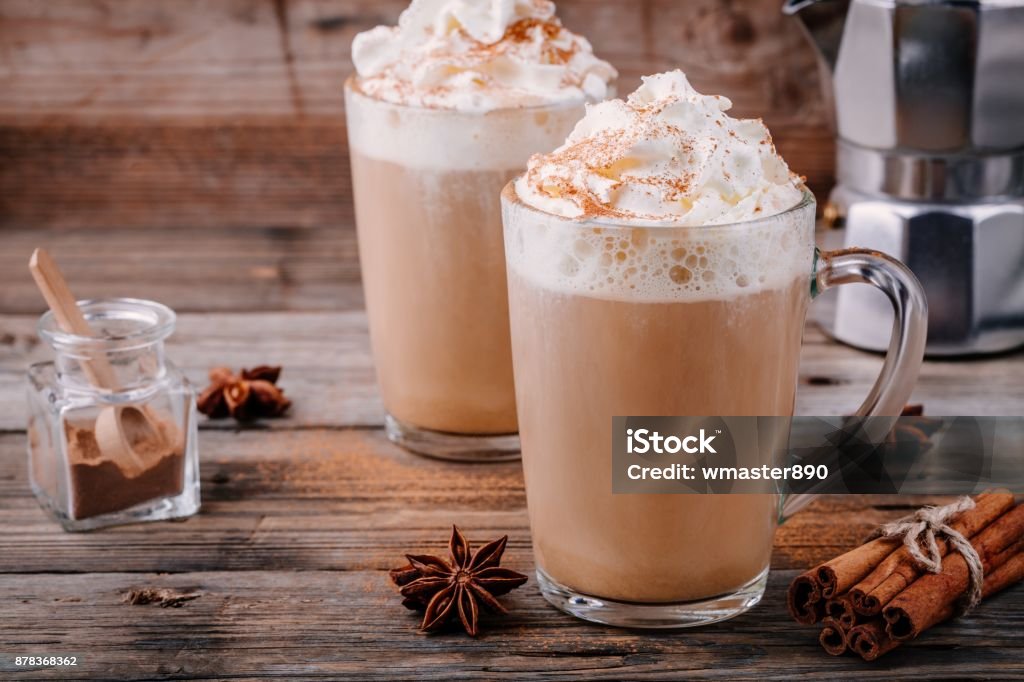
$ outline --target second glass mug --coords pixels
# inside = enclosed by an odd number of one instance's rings
[[[584,113],[584,101],[499,109],[481,113],[393,104],[364,94],[353,76],[344,85],[360,259],[375,366],[386,413],[386,428],[389,439],[419,454],[462,461],[499,461],[520,457],[508,327],[506,283],[498,197],[502,186],[525,166],[530,154],[558,147]]]
[[[847,283],[868,283],[888,294],[896,314],[891,344],[880,375],[857,416],[896,417],[911,394],[923,356],[926,331],[926,303],[920,284],[905,266],[882,254],[858,249],[820,253],[814,247],[815,200],[806,190],[800,204],[777,215],[734,224],[692,227],[628,224],[606,219],[569,219],[540,211],[521,201],[512,182],[502,193],[514,368],[528,507],[540,588],[549,603],[586,620],[628,627],[683,627],[719,621],[744,612],[759,601],[765,589],[780,501],[778,495],[612,494],[612,416],[793,416],[802,337],[809,300],[830,287]],[[783,511],[790,512],[802,500],[790,499]]]

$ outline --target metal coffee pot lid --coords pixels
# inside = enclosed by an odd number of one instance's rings
[[[798,17],[818,51],[824,68],[827,95],[833,102],[839,150],[839,181],[864,192],[913,200],[972,201],[983,197],[1024,197],[1024,0],[789,0],[783,10]]]
[[[985,0],[942,2],[919,0],[801,0],[786,3],[785,10],[801,19],[832,76],[838,135],[846,141],[869,148],[916,150],[931,153],[960,153],[1009,150],[1024,147],[1024,3],[1020,0]]]

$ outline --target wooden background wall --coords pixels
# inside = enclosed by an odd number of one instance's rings
[[[328,227],[352,225],[341,84],[351,70],[350,43],[356,33],[380,23],[393,23],[406,0],[0,0],[0,228]],[[643,74],[682,66],[699,89],[732,97],[737,114],[764,117],[791,166],[821,195],[832,182],[832,150],[813,54],[793,20],[780,16],[780,0],[560,0],[560,14],[566,26],[589,37],[598,53],[621,69],[620,92],[630,92]]]

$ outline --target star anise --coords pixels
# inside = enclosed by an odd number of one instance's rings
[[[291,403],[276,384],[281,372],[281,367],[258,366],[250,370],[242,369],[240,376],[236,376],[228,367],[216,367],[209,371],[210,384],[198,397],[197,404],[198,410],[212,418],[235,417],[239,422],[262,417],[273,417],[281,415],[287,410]]]
[[[931,437],[943,427],[943,420],[931,418],[924,416],[924,407],[920,404],[908,404],[902,410],[900,416],[901,418],[885,440],[891,445],[902,446],[907,454],[918,454],[926,451],[932,447]]]
[[[901,409],[900,418],[885,438],[884,447],[894,449],[898,449],[901,454],[908,456],[915,456],[926,451],[932,447],[931,437],[945,425],[943,420],[924,416],[924,406],[920,404],[907,404]]]
[[[469,636],[477,636],[480,607],[491,612],[504,614],[508,611],[495,597],[505,594],[527,582],[528,576],[499,566],[507,541],[507,536],[488,543],[472,554],[468,541],[454,525],[449,545],[452,561],[429,555],[405,555],[410,564],[390,571],[390,576],[404,598],[403,605],[414,610],[424,609],[425,613],[420,628],[425,632],[438,630],[446,623],[457,616]]]

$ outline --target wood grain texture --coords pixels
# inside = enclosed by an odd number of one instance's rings
[[[169,351],[198,379],[209,364],[284,363],[283,386],[296,401],[293,416],[240,430],[230,422],[203,422],[200,440],[203,507],[200,515],[181,522],[128,526],[85,534],[65,534],[41,511],[28,487],[21,387],[24,365],[48,355],[33,339],[34,315],[0,315],[0,605],[0,652],[83,655],[83,668],[18,673],[18,679],[440,679],[789,679],[825,675],[847,679],[891,679],[895,672],[929,679],[954,669],[958,677],[1024,676],[1024,643],[1016,633],[1023,624],[1024,592],[1017,588],[987,603],[970,618],[939,627],[878,665],[826,657],[817,645],[816,630],[792,625],[784,613],[784,589],[793,574],[856,545],[873,526],[906,514],[912,506],[945,502],[945,498],[850,496],[821,498],[777,530],[769,591],[755,611],[729,622],[685,633],[642,633],[585,625],[547,607],[532,582],[508,598],[514,614],[491,625],[479,641],[452,634],[427,637],[415,633],[416,617],[403,610],[385,573],[407,552],[442,552],[451,522],[460,524],[475,543],[509,533],[508,566],[533,572],[522,476],[518,463],[470,467],[417,457],[388,442],[381,431],[363,312],[351,312],[195,313],[182,315]],[[879,359],[832,344],[812,327],[807,331],[800,410],[855,403],[867,390]],[[961,399],[951,388],[975,386],[964,372],[997,374],[1020,366],[1007,358],[995,363],[929,363],[920,393],[930,406],[985,399],[981,389]],[[128,590],[155,587],[202,593],[178,609],[123,604]]]
[[[76,653],[85,656],[83,669],[19,674],[19,678],[196,679],[521,679],[529,676],[550,679],[787,679],[825,675],[847,679],[891,679],[894,672],[928,678],[954,667],[959,678],[1024,675],[1024,644],[1019,637],[1024,591],[1015,589],[986,604],[970,618],[948,624],[870,667],[854,659],[829,660],[818,648],[815,629],[792,625],[784,614],[784,591],[788,578],[859,543],[872,527],[906,514],[914,505],[944,503],[945,498],[850,496],[824,497],[777,529],[769,593],[755,611],[731,622],[687,633],[641,633],[584,625],[547,607],[532,583],[509,597],[514,613],[474,642],[452,633],[429,638],[415,634],[415,617],[401,608],[385,574],[408,551],[442,551],[450,523],[459,523],[475,542],[510,533],[508,564],[521,571],[533,571],[520,465],[464,466],[422,459],[389,443],[379,428],[381,409],[375,386],[362,310],[261,313],[215,312],[182,314],[168,350],[197,382],[211,364],[284,363],[283,385],[296,402],[291,416],[239,430],[231,421],[203,422],[200,441],[203,508],[200,515],[182,522],[122,527],[89,534],[65,534],[44,515],[28,488],[22,390],[24,365],[47,358],[48,351],[34,340],[35,315],[0,315],[0,602],[6,606],[0,625],[0,649],[17,652]],[[808,327],[801,368],[800,412],[848,412],[866,392],[881,360],[828,341],[814,325]],[[933,414],[967,405],[1020,412],[1020,398],[1012,397],[1024,358],[1016,356],[985,363],[927,363],[917,395]],[[146,586],[202,592],[202,596],[175,610],[122,604],[125,592]],[[94,280],[95,295],[120,293],[130,279]]]
[[[855,658],[829,659],[819,648],[815,629],[788,624],[784,606],[784,587],[795,571],[773,574],[763,603],[753,611],[726,623],[682,633],[640,633],[578,623],[546,606],[532,581],[506,598],[513,614],[501,620],[489,620],[484,634],[475,641],[454,632],[425,637],[415,632],[416,617],[400,607],[383,571],[341,570],[337,571],[252,571],[170,574],[8,575],[0,584],[0,599],[6,606],[0,632],[13,651],[80,651],[86,662],[79,672],[44,675],[54,679],[83,679],[89,674],[107,679],[252,679],[459,680],[482,679],[608,680],[751,679],[892,679],[909,671],[919,678],[995,676],[1008,679],[1024,674],[1018,631],[1024,624],[1024,599],[1019,589],[999,596],[967,619],[935,628],[913,644],[890,654],[881,665],[869,665]],[[139,587],[163,587],[203,593],[180,608],[124,605],[124,593]],[[531,563],[521,552],[509,552],[509,566],[528,571]]]
[[[415,456],[388,442],[379,430],[316,429],[295,431],[204,432],[201,437],[203,512],[186,522],[161,524],[157,535],[149,525],[127,526],[91,534],[65,534],[45,517],[29,490],[24,455],[24,434],[0,434],[0,506],[3,516],[0,535],[0,573],[50,572],[56,555],[76,571],[316,570],[388,569],[407,551],[446,541],[445,529],[455,522],[481,536],[511,534],[510,549],[529,554],[529,536],[521,469],[518,463],[470,467],[441,463]],[[779,568],[804,568],[854,546],[876,525],[895,518],[923,499],[866,496],[859,498],[836,497],[817,502],[810,512],[799,514],[779,530],[774,565]],[[827,512],[845,508],[859,511],[855,519]],[[117,552],[101,551],[113,541]]]
[[[201,228],[183,226],[164,229],[40,229],[24,228],[0,230],[0,313],[41,313],[45,304],[28,276],[27,263],[33,248],[43,246],[52,253],[82,298],[127,295],[158,300],[181,312],[312,310],[355,310],[363,307],[354,228],[349,224],[312,230]]]
[[[353,221],[346,136],[343,119],[308,121],[287,118],[276,123],[229,120],[162,125],[134,120],[47,124],[38,126],[0,125],[0,227],[101,228],[118,227],[174,230],[256,227],[267,229],[351,226]]]
[[[11,89],[0,106],[1,118],[46,121],[108,118],[168,120],[236,116],[249,118],[336,115],[343,111],[340,85],[352,69],[350,46],[355,34],[379,24],[394,24],[408,0],[173,0],[97,0],[88,4],[70,0],[5,0],[0,7],[0,66]],[[558,13],[567,27],[589,39],[598,54],[619,68],[621,92],[634,90],[642,75],[672,68],[686,69],[696,87],[730,96],[741,116],[765,116],[770,122],[820,126],[825,123],[814,56],[793,20],[784,17],[776,0],[725,1],[699,0],[683,3],[672,0],[560,0]]]
[[[331,313],[301,312],[180,314],[177,331],[168,342],[168,354],[198,387],[205,386],[207,369],[227,363],[236,369],[265,363],[285,365],[281,384],[296,405],[288,417],[266,423],[270,429],[381,427],[383,412],[376,389],[365,314],[361,310]],[[1019,415],[1024,409],[1024,397],[1019,390],[1024,372],[1024,352],[992,362],[932,361],[925,363],[911,401],[923,403],[929,415]],[[842,346],[827,338],[813,321],[805,331],[796,413],[807,415],[840,415],[853,413],[865,397],[881,366],[880,356]],[[0,315],[0,430],[23,429],[26,409],[21,391],[27,364],[51,359],[51,351],[39,342],[35,334],[36,315]],[[232,421],[204,422],[203,429],[231,429]],[[126,291],[112,284],[110,289],[94,291],[94,295],[113,295]]]
[[[476,543],[506,532],[511,535],[506,564],[532,574],[521,472],[516,464],[476,467],[428,461],[388,444],[377,430],[253,431],[202,434],[203,511],[187,521],[70,535],[48,522],[26,488],[22,434],[0,435],[0,603],[6,604],[0,639],[8,652],[77,653],[85,658],[81,670],[38,673],[39,678],[271,679],[496,679],[680,679],[788,679],[825,673],[843,678],[890,679],[894,669],[929,678],[954,664],[959,677],[1024,674],[1020,637],[1024,593],[1019,588],[994,599],[969,618],[938,628],[875,667],[854,659],[828,660],[817,646],[816,630],[790,624],[784,609],[784,586],[798,571],[854,545],[871,526],[906,513],[910,505],[941,502],[941,498],[832,497],[819,500],[777,531],[773,575],[762,605],[731,622],[683,633],[640,633],[582,624],[547,607],[532,582],[507,598],[513,615],[492,622],[478,641],[453,633],[427,637],[415,633],[416,617],[402,609],[386,574],[405,551],[442,552],[449,523],[458,522]],[[132,589],[158,587],[202,594],[179,608],[126,605],[123,598]]]
[[[0,4],[0,172],[0,226],[208,228],[251,227],[275,228],[350,225],[351,211],[341,83],[352,70],[349,53],[353,35],[377,24],[394,23],[406,0],[218,0],[97,0],[88,4],[71,0],[3,0]],[[564,0],[558,4],[566,26],[590,38],[597,52],[620,68],[619,92],[632,92],[642,75],[681,66],[700,90],[729,95],[739,116],[763,116],[792,168],[805,176],[822,199],[832,183],[833,148],[812,51],[792,20],[782,17],[777,0],[726,2],[715,0],[670,1]]]

